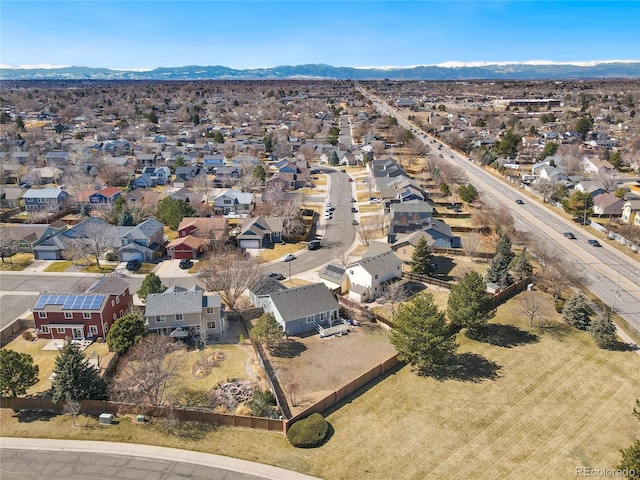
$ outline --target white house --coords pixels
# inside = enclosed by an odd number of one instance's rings
[[[370,256],[365,256],[360,260],[346,267],[345,272],[348,277],[349,298],[355,301],[361,302],[374,300],[383,294],[385,284],[394,279],[401,278],[403,261],[393,252],[390,250],[385,252]]]

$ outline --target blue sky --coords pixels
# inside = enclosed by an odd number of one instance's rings
[[[640,60],[640,2],[634,1],[546,1],[528,2],[516,0],[504,1],[306,1],[151,1],[21,1],[1,0],[0,5],[0,65],[33,65],[50,64],[133,69],[193,65],[222,65],[234,68],[267,67],[313,63],[355,67],[429,65],[451,62],[495,62],[545,60],[560,62],[581,62],[599,60]]]

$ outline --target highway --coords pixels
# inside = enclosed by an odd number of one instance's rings
[[[529,232],[557,246],[581,275],[583,283],[590,291],[607,304],[640,333],[640,262],[620,252],[603,241],[602,248],[592,247],[586,240],[595,238],[575,223],[566,219],[546,206],[525,196],[521,190],[495,177],[480,166],[472,162],[465,156],[450,148],[439,139],[430,137],[400,115],[393,109],[376,97],[361,89],[362,93],[373,101],[375,107],[384,114],[396,116],[399,124],[415,133],[425,144],[432,146],[431,140],[435,140],[443,145],[442,150],[437,150],[449,161],[463,169],[471,183],[488,198],[511,209],[517,230]],[[568,231],[575,232],[577,239],[572,241],[564,237],[563,233]],[[524,199],[524,205],[515,204],[516,199]]]

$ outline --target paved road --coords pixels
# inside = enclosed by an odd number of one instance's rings
[[[172,480],[184,479],[201,480],[319,480],[314,477],[277,467],[224,456],[180,449],[125,443],[108,442],[2,437],[0,441],[0,478],[18,480],[46,479],[51,480],[83,480],[87,479]]]
[[[557,246],[576,267],[583,276],[585,286],[609,306],[614,306],[617,313],[640,332],[640,262],[625,255],[603,242],[603,248],[594,248],[587,243],[588,239],[593,238],[589,233],[552,210],[534,200],[527,200],[522,191],[498,179],[462,155],[443,144],[441,152],[446,159],[459,166],[466,172],[470,182],[497,203],[511,206],[516,226],[520,230],[533,233]],[[417,128],[388,106],[374,97],[370,97],[385,114],[395,115],[400,125],[412,129]],[[568,240],[561,233],[572,230],[576,235],[578,240]],[[420,135],[424,142],[431,146],[431,138],[426,135]],[[525,205],[516,205],[515,199],[525,199]]]

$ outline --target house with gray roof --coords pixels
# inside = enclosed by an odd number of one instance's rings
[[[282,241],[283,218],[277,217],[264,217],[260,216],[255,218],[248,218],[244,220],[240,233],[237,238],[239,248],[265,248],[271,243],[278,243]]]
[[[335,297],[323,283],[316,283],[294,288],[287,289],[268,294],[264,300],[263,308],[265,312],[273,315],[287,335],[296,335],[315,330],[317,325],[331,325],[339,321],[339,305]]]
[[[162,293],[149,294],[146,300],[144,317],[148,328],[150,332],[179,338],[190,336],[197,339],[203,332],[207,342],[211,342],[220,337],[224,337],[227,331],[227,319],[220,295],[204,291],[201,287],[196,285],[188,289],[178,286],[171,287]]]
[[[410,200],[403,203],[394,203],[390,205],[388,217],[389,218],[388,239],[388,243],[394,243],[398,234],[430,229],[433,223],[433,208],[426,202],[419,200]]]
[[[254,204],[254,195],[250,192],[243,192],[239,190],[232,189],[228,189],[214,198],[214,209],[224,215],[231,213],[240,214],[248,214],[253,210]]]
[[[27,212],[34,212],[47,211],[56,212],[62,210],[64,201],[68,198],[68,194],[60,188],[51,188],[42,188],[38,189],[34,188],[30,188],[23,194],[23,198]]]
[[[403,262],[393,251],[389,250],[370,256],[365,256],[360,260],[351,264],[346,266],[345,270],[348,277],[347,287],[349,292],[349,298],[355,301],[362,302],[371,301],[380,296],[384,293],[385,285],[397,279],[402,277],[402,266]]]

